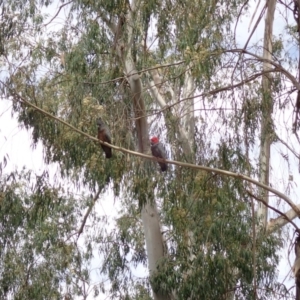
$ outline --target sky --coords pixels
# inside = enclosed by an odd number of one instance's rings
[[[51,177],[55,174],[59,166],[56,164],[46,165],[43,160],[43,146],[39,142],[35,148],[32,147],[32,141],[30,132],[19,126],[15,116],[12,116],[11,106],[12,106],[11,100],[1,99],[0,102],[0,162],[4,155],[8,157],[8,163],[4,171],[8,173],[16,169],[20,169],[24,167],[35,172],[40,175],[45,169],[49,171]],[[290,273],[289,261],[293,261],[293,248],[291,253],[290,245],[286,244],[280,254],[282,258],[279,265],[280,277],[283,281],[286,278],[285,284],[289,286],[293,285],[293,279],[286,275]],[[105,215],[112,219],[117,216],[117,208],[114,203],[112,194],[109,190],[107,194],[102,196],[95,208],[100,215]],[[300,188],[297,184],[299,177],[298,166],[296,161],[292,162],[295,166],[288,171],[283,169],[280,164],[277,170],[273,169],[274,178],[277,177],[275,172],[285,172],[284,178],[286,178],[292,173],[294,180],[291,184],[293,187],[291,194],[291,199],[297,199],[297,195],[300,195]],[[249,14],[248,18],[243,18],[240,24],[237,28],[237,39],[242,48],[249,34],[249,26],[255,5],[253,8]],[[280,35],[284,33],[284,27],[285,21],[282,15],[277,13],[274,22],[274,34]],[[264,21],[261,21],[251,40],[256,41],[262,38],[264,25]],[[134,271],[135,275],[140,277],[147,276],[148,272],[145,268],[140,267]],[[47,11],[49,14],[49,20],[55,15],[58,5],[52,5]],[[254,20],[251,24],[251,30],[263,6],[262,1],[254,18]],[[59,27],[59,18],[63,19],[65,15],[64,8],[54,23]],[[92,276],[96,282],[100,279],[96,272]],[[93,264],[97,267],[101,261],[94,259]],[[280,162],[281,158],[278,152],[274,152],[274,156],[278,155],[278,162]],[[296,49],[290,48],[290,51],[297,53]],[[300,226],[298,217],[296,223]],[[284,133],[289,135],[290,133]]]

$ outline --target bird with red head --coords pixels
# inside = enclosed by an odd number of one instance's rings
[[[166,158],[166,154],[165,150],[163,146],[159,141],[158,137],[155,136],[150,139],[151,147],[151,151],[153,156],[156,157],[161,158],[165,160]],[[162,172],[167,171],[168,166],[167,165],[166,163],[162,162],[158,162],[159,166],[160,164],[161,170]]]

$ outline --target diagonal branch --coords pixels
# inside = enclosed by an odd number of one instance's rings
[[[243,48],[243,50],[247,50],[246,49],[251,39],[259,24],[264,14],[267,7],[267,4],[265,4],[254,26],[254,27],[251,32]],[[232,73],[232,77],[238,65],[240,59],[242,55],[242,51],[239,55],[238,59],[235,65],[234,69]],[[259,3],[258,1],[257,7],[256,10],[258,7]],[[255,12],[253,16],[252,18],[254,18]],[[249,27],[251,25],[250,23]],[[252,20],[251,21],[252,23]]]
[[[45,27],[51,23],[58,15],[63,7],[68,5],[69,4],[73,2],[73,0],[70,1],[61,5],[59,8],[57,12],[53,17],[48,23],[44,24],[44,28]]]
[[[15,92],[6,84],[2,82],[18,101],[31,107],[40,112],[46,116],[55,120],[66,126],[85,137],[93,141],[110,147],[115,150],[125,153],[151,160],[156,161],[160,161],[179,166],[193,169],[202,170],[209,172],[215,173],[236,178],[247,181],[276,195],[283,200],[300,216],[300,209],[295,205],[291,199],[284,194],[275,189],[249,177],[245,175],[224,170],[220,169],[203,166],[171,160],[163,160],[140,152],[136,152],[125,148],[116,146],[105,142],[100,141],[96,138],[82,131],[71,125],[65,121],[47,112],[35,105],[26,100],[25,98]]]
[[[201,97],[205,97],[217,94],[226,91],[234,90],[233,89],[244,85],[249,82],[250,82],[259,77],[267,74],[269,73],[276,72],[280,71],[279,70],[275,68],[270,70],[254,74],[247,78],[235,84],[231,84],[226,86],[220,87],[210,91],[206,92],[190,97],[183,98],[175,103],[166,105],[160,110],[156,112],[155,113],[161,112],[179,104],[182,102],[192,99],[200,98]],[[147,88],[152,88],[152,85]],[[152,114],[148,114],[149,117]]]
[[[78,231],[78,235],[77,240],[78,240],[80,236],[83,231],[85,225],[88,217],[90,214],[96,202],[99,197],[101,190],[100,188],[99,190],[95,195],[92,202],[85,215],[82,222],[80,229]]]
[[[287,143],[277,136],[276,139],[282,143],[283,145],[287,147],[287,149],[291,151],[296,158],[300,159],[300,158],[299,154],[295,153],[297,152],[291,148]]]
[[[260,56],[246,50],[242,49],[233,49],[229,50],[224,50],[224,53],[242,53],[247,54],[257,59],[258,61],[267,63],[273,66],[278,69],[277,71],[282,73],[283,74],[289,79],[290,79],[292,83],[297,89],[298,90],[300,90],[300,84],[294,76],[280,64],[273,61],[269,59],[266,59]]]
[[[275,225],[280,225],[281,222],[277,222],[279,219],[280,221],[284,219],[287,222],[285,223],[289,223],[294,227],[297,232],[299,232],[299,228],[298,227],[292,220],[293,219],[288,216],[289,213],[282,213],[281,211],[274,207],[270,205],[265,201],[263,199],[256,196],[248,190],[247,189],[247,193],[256,200],[262,203],[267,207],[274,211],[280,215],[280,217],[274,220],[271,220],[267,227],[267,231],[270,232],[272,232],[274,228],[279,228]]]

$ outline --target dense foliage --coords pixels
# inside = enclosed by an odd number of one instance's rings
[[[240,1],[95,1],[91,0],[55,1],[32,1],[23,0],[1,2],[0,52],[2,73],[0,85],[3,98],[11,100],[13,112],[21,126],[32,132],[33,145],[43,142],[45,163],[59,163],[56,183],[46,173],[38,174],[24,170],[7,174],[3,164],[0,186],[0,299],[70,299],[107,296],[113,299],[152,299],[153,294],[178,299],[230,299],[234,293],[235,299],[282,299],[289,296],[288,291],[277,281],[278,251],[283,246],[280,228],[272,233],[260,227],[256,215],[259,192],[255,185],[237,178],[170,164],[168,173],[160,173],[157,163],[113,149],[113,158],[106,160],[99,145],[88,137],[97,135],[96,118],[100,116],[108,125],[112,134],[112,144],[127,149],[139,151],[139,119],[146,118],[149,129],[148,135],[159,135],[171,159],[244,174],[257,180],[260,170],[258,150],[261,137],[261,119],[265,117],[261,85],[262,69],[261,61],[262,41],[251,42],[248,53],[240,51],[236,33],[243,16],[247,15],[252,3]],[[293,125],[289,117],[294,105],[285,73],[277,66],[270,77],[273,104],[272,123],[269,129],[273,145],[283,141],[291,145],[289,150],[279,146],[285,170],[293,172],[294,148],[298,147],[297,135],[290,137]],[[165,254],[157,263],[157,270],[149,275],[147,269],[149,254],[146,250],[142,214],[145,203],[157,203]],[[299,47],[290,13],[282,8],[277,9],[287,17],[287,36],[275,38],[273,51],[274,61],[294,72],[296,58],[286,52],[287,43]],[[128,65],[134,65],[143,91],[141,98],[145,104],[138,112],[131,74]],[[106,216],[99,213],[97,204],[103,197],[114,203],[114,209]],[[273,172],[275,186],[278,174]],[[282,184],[278,188],[285,191],[286,185]]]

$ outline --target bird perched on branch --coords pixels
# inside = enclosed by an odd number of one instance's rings
[[[110,132],[108,128],[101,118],[99,118],[97,119],[98,133],[98,139],[104,142],[111,144],[111,136]],[[106,155],[106,158],[111,158],[112,156],[112,150],[109,146],[103,145],[101,143],[101,146]]]
[[[166,153],[164,148],[162,144],[160,143],[158,138],[157,137],[153,137],[150,139],[151,145],[151,151],[153,156],[156,157],[161,158],[165,160],[166,158]],[[167,164],[163,162],[158,162],[159,166],[160,164],[161,170],[163,172],[167,170]]]

